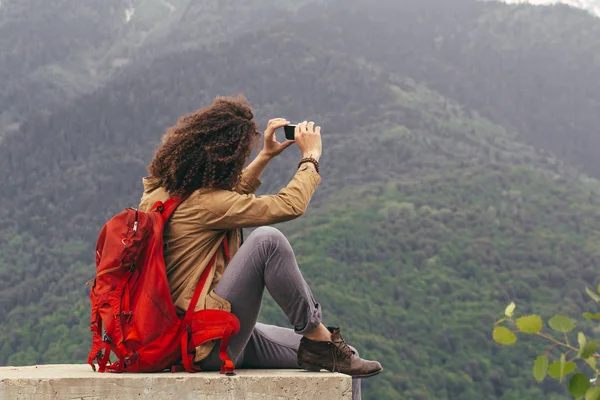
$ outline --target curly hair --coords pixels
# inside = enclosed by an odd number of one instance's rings
[[[159,179],[160,185],[172,195],[186,196],[199,189],[204,188],[232,190],[239,182],[242,170],[251,153],[253,145],[260,134],[257,129],[252,108],[243,95],[235,97],[217,97],[211,105],[180,118],[175,126],[168,129],[148,168],[151,176]]]

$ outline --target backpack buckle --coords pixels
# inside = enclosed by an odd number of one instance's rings
[[[220,370],[220,374],[224,374],[227,376],[234,376],[236,375],[235,370],[235,366],[231,360],[227,359],[222,361],[221,369]]]
[[[133,314],[133,312],[131,311],[127,312],[123,311],[121,313],[122,316],[126,317],[126,322],[129,323]]]
[[[132,363],[133,363],[138,360],[139,356],[139,355],[135,350],[132,356],[128,356],[124,358],[124,363],[125,365],[129,365]]]

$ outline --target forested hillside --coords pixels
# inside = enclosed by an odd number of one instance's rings
[[[58,98],[62,99],[74,91],[86,89],[90,83],[80,77],[93,76],[94,60],[88,59],[88,64],[77,59],[77,54],[88,54],[91,58],[95,49],[106,46],[115,39],[124,20],[119,11],[124,11],[123,2],[119,0],[106,0],[93,5],[88,2],[68,0],[55,1],[37,0],[4,0],[0,9],[0,80],[3,84],[0,93],[0,138],[9,130],[14,130],[26,115],[48,106]]]
[[[258,26],[267,25],[285,12],[319,0],[279,1],[265,0],[244,4],[223,0],[105,0],[96,2],[75,0],[4,0],[0,8],[0,81],[6,83],[0,92],[0,138],[17,130],[22,122],[35,113],[54,113],[57,105],[94,91],[131,64],[150,62],[157,57],[190,48],[199,48],[208,44],[228,39]]]
[[[314,43],[334,43],[337,50],[376,62],[390,71],[409,76],[472,109],[476,109],[491,120],[519,133],[535,146],[552,152],[596,177],[600,177],[600,161],[595,152],[600,145],[600,20],[587,12],[562,5],[542,7],[462,0],[442,2],[435,0],[412,1],[382,0],[375,6],[361,0],[350,0],[342,8],[333,3],[320,8],[312,7],[305,33]]]
[[[577,64],[590,84],[585,89],[576,81],[561,98],[547,97],[546,86],[528,88],[554,107],[548,118],[574,126],[573,132],[588,132],[587,142],[535,123],[540,116],[523,99],[520,119],[513,115],[528,75],[502,82],[506,70],[494,75],[485,66],[472,66],[472,81],[461,58],[491,51],[473,36],[475,23],[496,15],[499,21],[511,21],[519,15],[549,37],[556,29],[556,41],[579,40],[579,30],[569,39],[542,15],[561,15],[564,27],[579,23],[591,32],[599,27],[575,10],[519,8],[467,1],[402,1],[402,8],[384,0],[367,7],[366,1],[352,0],[320,6],[312,5],[244,35],[207,47],[169,48],[168,55],[143,63],[133,63],[99,90],[24,121],[19,131],[0,142],[0,337],[0,365],[84,361],[89,342],[85,281],[93,276],[93,248],[100,225],[115,212],[138,203],[148,162],[165,129],[183,114],[210,102],[217,95],[244,92],[255,106],[260,124],[277,115],[293,120],[314,119],[324,127],[323,181],[305,217],[280,227],[290,237],[302,269],[324,307],[326,322],[340,325],[350,342],[365,356],[382,361],[387,373],[365,382],[365,399],[563,399],[565,390],[555,382],[539,386],[527,374],[534,346],[500,351],[491,339],[490,328],[502,306],[512,300],[537,310],[561,303],[558,311],[576,315],[588,306],[581,293],[585,284],[598,283],[600,207],[600,182],[582,176],[567,157],[556,156],[525,143],[545,134],[583,151],[598,138],[585,128],[595,120],[579,119],[574,107],[595,99],[591,69],[600,67],[597,58],[583,64],[587,46],[598,48],[600,37],[587,39],[565,56],[560,74]],[[268,167],[262,192],[275,192],[292,177],[299,154],[293,147]],[[523,71],[534,72],[511,27],[493,34],[506,39],[500,47],[514,49],[513,66],[523,61]],[[271,301],[261,314],[264,321],[287,323]],[[482,82],[487,70],[490,80],[504,88],[500,100]],[[182,42],[187,31],[179,26],[168,33]],[[446,40],[461,46],[459,54],[441,45]],[[560,109],[567,98],[574,106]],[[517,123],[532,124],[529,132]],[[199,7],[186,15],[202,14]]]
[[[9,1],[0,11],[0,78],[10,84],[0,92],[0,136],[14,130],[23,119],[40,108],[54,112],[54,106],[77,95],[95,89],[128,65],[150,63],[158,57],[230,40],[240,34],[300,19],[305,25],[300,34],[312,43],[374,62],[390,71],[411,77],[470,108],[479,110],[484,116],[523,135],[532,145],[551,151],[590,174],[600,178],[600,164],[594,150],[598,145],[600,80],[599,76],[600,20],[587,12],[563,5],[539,7],[467,0],[378,0],[376,6],[363,0],[348,0],[344,4],[331,0],[311,0],[277,2],[261,0],[240,4],[231,1],[147,0],[100,2],[93,5],[63,0],[59,3],[27,1]],[[289,12],[299,8],[301,12],[294,17]]]

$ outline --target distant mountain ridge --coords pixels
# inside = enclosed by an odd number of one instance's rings
[[[52,113],[56,106],[98,89],[129,65],[137,62],[146,63],[169,52],[202,47],[211,43],[230,40],[239,33],[254,28],[255,24],[263,26],[285,14],[286,10],[295,9],[309,3],[324,0],[303,0],[291,1],[255,0],[251,2],[233,2],[228,0],[107,0],[90,2],[77,0],[0,0],[0,82],[8,82],[0,92],[0,140],[8,133],[17,131],[23,121],[36,112]]]
[[[600,17],[600,0],[502,0],[506,3],[511,4],[518,4],[525,3],[535,5],[542,5],[565,4],[573,7],[580,8],[586,10],[599,17]]]
[[[417,81],[470,109],[476,110],[488,119],[522,135],[537,148],[552,152],[592,176],[600,178],[600,162],[596,149],[600,147],[600,81],[597,76],[600,69],[600,19],[586,12],[566,6],[542,7],[528,5],[512,6],[497,2],[475,2],[467,0],[455,0],[445,3],[438,0],[421,0],[407,3],[394,0],[378,0],[378,6],[355,0],[342,7],[331,5],[339,19],[362,29],[348,29],[340,36],[339,28],[320,16],[317,9],[307,23],[306,35],[316,44],[335,38],[337,50],[369,60]]]

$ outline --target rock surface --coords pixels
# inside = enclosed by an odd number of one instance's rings
[[[88,365],[45,365],[25,367],[0,367],[0,400],[58,400],[77,399],[92,400],[167,399],[171,400],[264,399],[268,400],[303,399],[350,400],[352,384],[351,377],[326,372],[312,373],[299,370],[239,370],[234,378],[223,376],[215,372],[189,373],[129,374],[94,373]]]

